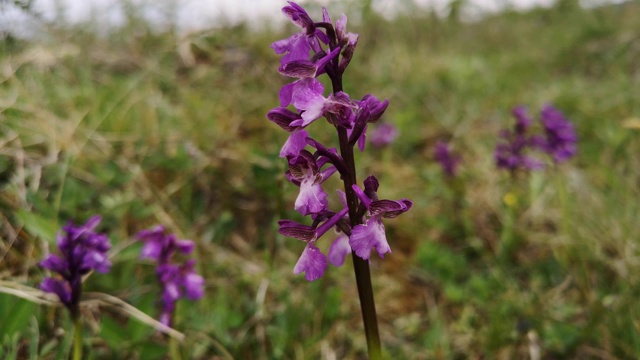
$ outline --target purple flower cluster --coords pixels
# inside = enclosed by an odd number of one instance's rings
[[[296,80],[281,89],[279,93],[280,106],[268,112],[267,118],[290,134],[280,152],[280,157],[287,159],[289,169],[286,174],[288,180],[301,188],[294,207],[300,214],[311,217],[312,225],[305,225],[289,220],[280,220],[279,233],[305,242],[306,246],[294,269],[295,275],[304,272],[307,280],[312,281],[322,276],[327,266],[327,258],[316,245],[317,240],[332,228],[336,228],[339,234],[328,251],[328,261],[337,266],[342,265],[346,256],[352,251],[362,259],[369,259],[371,250],[375,249],[381,257],[390,251],[381,219],[394,217],[410,209],[413,203],[407,199],[397,200],[379,200],[377,196],[378,182],[372,175],[365,181],[363,190],[356,183],[355,166],[353,162],[353,148],[357,145],[360,151],[364,151],[368,124],[378,122],[388,105],[388,100],[381,101],[369,93],[359,100],[352,99],[342,88],[342,77],[353,56],[358,40],[358,35],[346,31],[347,18],[344,14],[333,25],[327,10],[323,8],[322,21],[314,22],[302,7],[292,1],[281,10],[301,31],[288,38],[274,42],[271,46],[277,54],[283,54],[278,72]],[[329,148],[310,137],[306,127],[322,117],[337,129],[340,152],[335,148]],[[328,197],[323,187],[324,182],[337,171],[345,185],[345,192],[339,192],[342,202],[339,211],[330,210]],[[331,79],[333,91],[325,96],[325,86],[316,78],[325,74]],[[393,129],[387,129],[385,143],[396,136]]]
[[[171,258],[177,252],[188,255],[193,251],[194,243],[189,240],[180,240],[173,234],[166,234],[164,227],[159,225],[151,229],[142,231],[137,234],[137,238],[144,243],[141,253],[141,258],[154,260],[157,264],[156,273],[158,280],[162,286],[162,312],[159,320],[167,326],[171,326],[176,303],[180,298],[185,297],[194,301],[200,299],[204,294],[204,279],[194,271],[195,261],[191,259],[180,265],[172,263]]]
[[[494,156],[498,168],[506,169],[513,171],[522,168],[533,170],[544,168],[544,163],[539,159],[528,155],[529,150],[541,150],[551,156],[555,163],[563,162],[574,156],[577,150],[577,136],[571,122],[558,110],[550,105],[545,105],[541,111],[540,120],[544,130],[544,135],[534,135],[529,133],[532,121],[522,106],[514,108],[511,112],[517,120],[513,131],[505,129],[500,132],[500,138],[504,141],[496,145]]]
[[[435,146],[434,156],[442,168],[445,174],[449,177],[454,177],[457,172],[457,168],[461,160],[460,156],[453,153],[450,148],[448,143],[443,141],[438,141]]]
[[[45,278],[39,287],[44,291],[56,294],[64,305],[77,315],[78,305],[82,290],[82,277],[93,270],[106,274],[110,269],[111,263],[107,256],[107,252],[111,247],[107,235],[94,232],[101,220],[101,216],[93,216],[83,225],[75,226],[71,221],[61,229],[67,234],[58,233],[56,239],[61,256],[51,254],[40,262],[40,266],[59,274],[62,279],[54,278]]]
[[[550,105],[545,105],[542,110],[540,119],[544,128],[545,136],[539,143],[542,149],[551,156],[556,163],[560,163],[568,160],[576,154],[577,150],[577,141],[578,139],[573,126],[562,112]]]

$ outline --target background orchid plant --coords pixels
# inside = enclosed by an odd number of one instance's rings
[[[327,257],[316,244],[329,229],[336,227],[340,233],[329,247],[329,262],[337,266],[343,265],[346,255],[352,254],[360,298],[369,352],[371,359],[380,359],[381,350],[368,260],[373,249],[382,257],[391,252],[382,219],[395,217],[411,209],[412,203],[409,199],[393,200],[379,199],[377,194],[379,183],[375,176],[366,177],[363,188],[357,184],[354,150],[355,145],[364,152],[368,125],[378,121],[388,106],[388,100],[379,100],[369,93],[359,100],[352,99],[343,89],[343,75],[353,56],[358,42],[358,35],[346,31],[347,18],[344,14],[333,24],[327,10],[323,8],[321,21],[315,22],[302,7],[292,1],[281,11],[301,30],[288,38],[274,42],[271,46],[277,54],[283,55],[279,69],[280,74],[296,79],[279,91],[280,106],[268,112],[267,117],[290,134],[280,152],[280,157],[286,158],[289,169],[286,174],[288,180],[301,188],[294,207],[300,214],[311,218],[311,225],[304,225],[291,220],[280,220],[279,233],[307,243],[294,269],[295,274],[304,272],[307,280],[312,281],[322,276],[327,266]],[[306,128],[322,117],[336,129],[338,148],[329,147],[312,138]],[[341,202],[331,209],[323,183],[337,172],[344,184],[344,192],[338,191]],[[326,74],[331,81],[332,90],[326,97],[324,85],[316,78]]]

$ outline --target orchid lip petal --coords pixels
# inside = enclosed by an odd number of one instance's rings
[[[313,281],[323,276],[327,266],[327,260],[325,255],[314,245],[310,242],[305,248],[294,268],[293,273],[297,275],[305,271],[305,279],[309,281]]]

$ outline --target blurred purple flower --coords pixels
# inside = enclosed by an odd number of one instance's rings
[[[576,154],[577,150],[577,136],[573,126],[561,111],[550,105],[545,105],[542,110],[540,119],[544,128],[545,134],[544,140],[540,141],[541,148],[553,158],[556,163],[560,163],[568,160]]]
[[[106,235],[94,231],[100,222],[102,217],[96,215],[90,218],[84,225],[76,226],[70,221],[62,229],[66,234],[58,233],[56,237],[57,244],[62,256],[51,254],[38,264],[43,268],[48,269],[59,274],[63,279],[45,278],[39,287],[44,291],[56,294],[62,303],[74,313],[78,311],[78,305],[82,290],[82,277],[93,270],[106,274],[110,269],[111,263],[106,254],[111,246]]]
[[[494,153],[494,157],[497,167],[514,171],[520,168],[525,168],[533,170],[544,167],[543,163],[539,160],[525,154],[528,148],[534,147],[535,139],[527,134],[531,121],[527,115],[524,107],[518,107],[513,109],[512,113],[516,118],[516,122],[513,132],[506,129],[501,131],[499,135],[504,141],[496,145]]]
[[[369,135],[369,140],[374,147],[381,148],[386,146],[392,143],[396,139],[398,135],[398,131],[396,127],[389,123],[384,122],[372,129]]]
[[[162,312],[159,321],[168,326],[172,326],[172,317],[175,310],[175,304],[180,298],[185,297],[190,300],[199,300],[204,294],[204,279],[194,271],[195,261],[191,259],[180,265],[171,263],[172,256],[177,252],[187,255],[193,251],[194,245],[191,240],[180,240],[173,234],[166,234],[163,226],[159,225],[151,229],[139,231],[137,239],[145,243],[141,252],[141,258],[154,260],[157,264],[156,273],[158,280],[162,286]]]
[[[460,156],[453,154],[449,148],[449,144],[443,141],[437,141],[434,152],[434,156],[441,166],[445,174],[450,177],[454,177],[456,174],[458,165],[461,160]]]

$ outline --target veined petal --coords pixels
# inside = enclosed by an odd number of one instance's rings
[[[369,260],[371,250],[373,247],[382,259],[385,253],[390,253],[391,251],[386,238],[385,229],[383,223],[377,217],[373,217],[368,220],[366,224],[358,225],[353,228],[351,235],[349,239],[349,243],[356,255],[365,260]]]
[[[283,14],[290,19],[293,23],[304,29],[314,28],[314,23],[304,8],[292,1],[287,1],[290,5],[282,8]]]
[[[315,228],[310,226],[300,224],[294,221],[285,219],[278,221],[279,228],[278,232],[282,235],[290,237],[306,242],[310,242],[316,240],[316,235]]]
[[[293,131],[298,128],[294,126],[290,126],[291,122],[292,122],[301,118],[300,115],[286,108],[282,107],[278,107],[271,110],[267,113],[267,119],[273,122],[288,132]]]
[[[400,201],[389,200],[383,199],[384,200],[372,201],[369,207],[369,215],[374,216],[382,215],[388,212],[393,212],[406,211],[406,206],[404,202]]]
[[[382,215],[383,217],[388,218],[394,218],[403,213],[408,211],[412,208],[413,204],[413,202],[412,201],[405,198],[395,202],[400,202],[404,204],[404,208],[403,209],[395,210],[388,210],[384,213]]]
[[[317,68],[315,63],[309,60],[305,59],[303,60],[291,61],[280,66],[278,70],[281,74],[286,76],[298,78],[303,78],[314,77],[316,73]]]
[[[327,260],[325,255],[314,245],[310,242],[305,248],[298,261],[295,266],[293,271],[295,275],[305,272],[305,278],[309,281],[313,281],[323,276],[325,270],[327,266]]]

